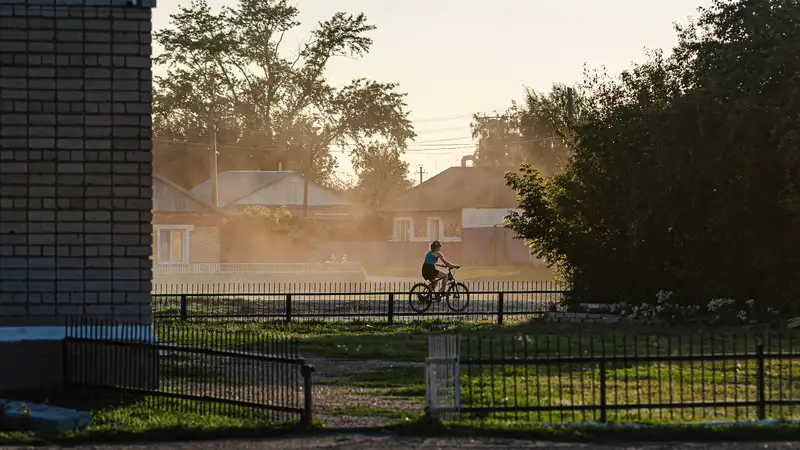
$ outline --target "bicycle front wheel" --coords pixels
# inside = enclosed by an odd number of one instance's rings
[[[455,312],[463,312],[468,307],[469,301],[469,290],[463,283],[460,282],[450,285],[447,291],[447,304],[450,309]]]
[[[430,286],[424,283],[418,283],[413,286],[409,292],[409,306],[413,311],[421,314],[428,310],[432,306],[433,294]]]

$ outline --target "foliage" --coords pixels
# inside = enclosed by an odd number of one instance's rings
[[[575,153],[563,173],[546,178],[529,165],[506,179],[519,194],[522,213],[509,215],[507,225],[527,240],[536,254],[561,270],[580,298],[608,301],[642,298],[668,285],[685,305],[700,305],[708,298],[754,298],[763,306],[787,312],[797,308],[794,298],[800,291],[798,212],[800,208],[800,132],[798,90],[800,67],[800,4],[787,0],[718,0],[687,26],[678,28],[680,41],[670,57],[654,51],[648,61],[612,80],[601,73],[588,73],[583,88],[587,100],[579,121],[569,127]]]
[[[566,163],[570,155],[567,122],[581,116],[585,101],[579,90],[555,83],[547,94],[526,88],[524,104],[520,105],[514,102],[511,107],[498,117],[475,115],[472,124],[472,133],[477,142],[477,148],[474,154],[476,165],[501,166],[517,166],[526,162],[548,174],[560,171]],[[570,117],[570,101],[572,106],[574,118]],[[573,92],[571,101],[568,92],[569,88]]]
[[[697,305],[683,306],[674,301],[673,291],[660,290],[656,295],[656,299],[654,303],[629,304],[622,302],[611,305],[610,312],[619,314],[624,318],[647,321],[664,322],[673,324],[686,323],[690,321],[698,322],[710,325],[750,325],[760,323],[772,323],[782,318],[777,310],[770,308],[765,310],[757,305],[754,299],[744,301],[728,298],[717,298],[710,300],[705,306]]]
[[[390,198],[406,191],[412,187],[413,183],[408,177],[409,171],[409,164],[401,159],[402,149],[392,145],[382,144],[374,144],[366,147],[354,155],[353,165],[358,177],[358,182],[354,189],[355,193],[363,205],[372,208],[377,208],[385,201]]]
[[[165,75],[155,77],[154,113],[155,167],[185,186],[193,186],[208,178],[210,115],[213,111],[219,155],[219,170],[248,169],[275,170],[280,160],[285,170],[298,170],[325,185],[329,180],[336,163],[328,150],[335,145],[352,145],[354,155],[368,143],[378,140],[402,148],[416,135],[406,113],[405,94],[397,91],[397,84],[380,82],[359,78],[342,87],[335,87],[326,82],[325,71],[329,63],[336,57],[360,58],[369,53],[372,43],[369,33],[375,29],[363,14],[338,13],[317,25],[295,56],[288,56],[283,38],[299,25],[298,9],[285,0],[242,0],[215,13],[206,0],[194,0],[171,16],[171,27],[154,32],[154,37],[165,49],[154,61],[167,71]]]
[[[314,249],[321,233],[315,223],[295,216],[284,206],[274,210],[261,206],[249,206],[243,209],[242,213],[228,219],[221,231],[220,245],[223,261],[240,262],[304,261],[312,259]]]

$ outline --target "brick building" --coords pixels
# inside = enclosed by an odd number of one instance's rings
[[[64,335],[64,317],[84,316],[147,324],[151,322],[152,169],[151,162],[151,0],[0,0],[0,205],[0,362],[0,390],[49,387],[60,383],[60,340]]]

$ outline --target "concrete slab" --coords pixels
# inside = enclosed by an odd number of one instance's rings
[[[24,431],[58,432],[79,430],[88,427],[91,423],[91,414],[87,412],[52,406],[16,401],[0,400],[0,405],[3,409],[2,418],[5,427],[15,430]]]

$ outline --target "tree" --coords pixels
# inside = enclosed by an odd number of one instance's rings
[[[397,91],[397,85],[359,78],[340,88],[332,86],[325,80],[325,68],[336,57],[359,58],[368,53],[372,44],[369,32],[375,29],[362,14],[337,13],[328,20],[320,23],[295,55],[287,57],[282,47],[284,36],[298,25],[298,10],[285,0],[241,0],[233,7],[225,6],[218,12],[213,12],[206,0],[194,0],[171,17],[171,26],[153,34],[165,51],[154,60],[166,69],[166,75],[155,78],[154,112],[155,162],[156,170],[166,171],[184,185],[196,184],[208,178],[210,113],[216,126],[220,169],[276,169],[279,160],[285,169],[299,169],[317,182],[327,182],[336,164],[328,149],[335,145],[350,145],[357,152],[373,141],[387,142],[402,149],[415,135],[406,110],[405,94]]]
[[[654,51],[647,62],[613,79],[596,72],[587,74],[584,89],[587,95],[582,117],[568,129],[574,153],[563,173],[546,178],[529,165],[506,179],[520,196],[521,213],[508,216],[507,224],[528,241],[535,253],[562,271],[580,298],[642,302],[661,289],[673,290],[681,303],[701,305],[716,297],[751,299],[783,311],[793,308],[800,289],[799,225],[800,199],[800,135],[798,81],[800,70],[800,3],[788,0],[717,0],[686,27],[679,28],[679,42],[670,57]]]
[[[411,188],[413,184],[409,177],[409,164],[401,159],[401,150],[396,146],[385,144],[374,144],[365,148],[354,156],[353,165],[358,177],[358,181],[355,187],[355,192],[364,205],[373,208],[378,207],[386,200]]]
[[[566,141],[567,123],[580,117],[585,101],[580,91],[562,84],[554,84],[548,93],[541,93],[529,88],[525,92],[525,98],[522,105],[513,102],[511,107],[498,117],[475,115],[472,124],[472,133],[477,142],[477,148],[474,155],[477,165],[504,166],[517,166],[525,162],[533,165],[548,174],[560,171],[564,166],[570,155],[570,151]],[[568,89],[573,89],[573,95],[570,101]],[[570,113],[574,116],[571,120]]]

